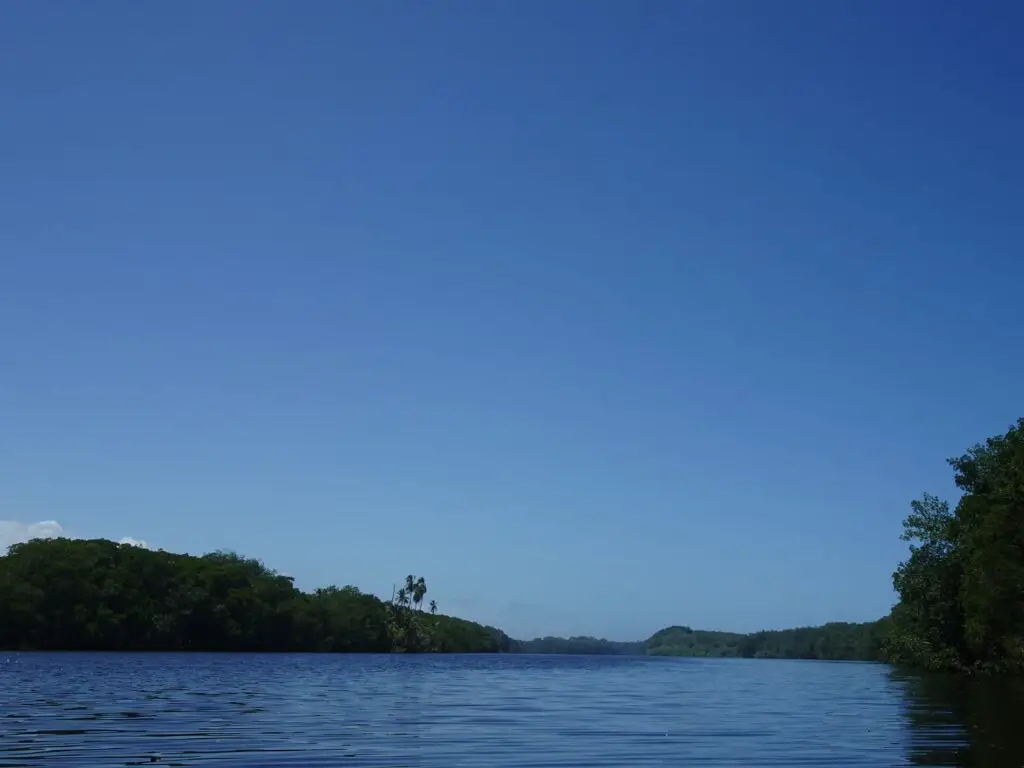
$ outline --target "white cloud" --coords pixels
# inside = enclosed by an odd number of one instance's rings
[[[64,536],[75,538],[70,536],[57,521],[50,520],[33,523],[24,523],[16,521],[0,520],[0,555],[4,554],[11,545],[41,538],[54,538]],[[129,537],[123,537],[118,543],[150,549],[147,542]]]
[[[132,537],[127,536],[121,538],[118,543],[138,547],[145,549],[150,549],[146,541],[132,538]]]
[[[37,538],[54,538],[63,535],[64,531],[61,525],[53,520],[27,524],[15,521],[8,521],[0,520],[0,554],[5,553],[8,547],[14,544],[21,543]]]

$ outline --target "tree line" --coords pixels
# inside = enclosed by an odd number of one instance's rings
[[[426,580],[410,575],[389,602],[351,586],[322,588],[306,594],[294,586],[292,579],[265,567],[261,562],[223,551],[200,556],[167,553],[104,540],[47,539],[15,544],[0,560],[0,648],[52,650],[148,650],[372,652],[508,652],[512,641],[498,629],[439,614],[436,601],[426,602]]]
[[[861,625],[830,625],[826,628],[745,635],[698,631],[678,626],[661,631],[645,642],[617,642],[591,637],[544,637],[519,642],[497,629],[439,613],[424,578],[408,575],[387,601],[350,586],[320,588],[308,593],[295,588],[292,579],[267,568],[262,562],[225,551],[195,556],[151,550],[104,540],[38,539],[13,546],[0,560],[0,648],[52,650],[151,650],[365,652],[485,652],[640,655],[755,656],[809,658],[857,658],[875,653],[838,628]]]
[[[546,636],[529,640],[513,641],[511,651],[521,653],[549,654],[602,655],[643,655],[645,651],[643,642],[621,642],[586,636],[575,636],[567,638]]]
[[[884,660],[884,647],[890,623],[887,618],[875,622],[861,623],[832,622],[821,626],[765,631],[747,634],[700,630],[684,626],[669,627],[654,634],[645,645],[646,654],[651,655],[700,657],[727,657],[877,661]]]
[[[259,561],[224,551],[193,557],[100,540],[39,539],[12,546],[0,560],[0,649],[309,651],[328,652],[509,652],[869,660],[921,668],[966,671],[1024,672],[1024,418],[1002,435],[992,437],[949,462],[962,495],[954,507],[929,493],[912,502],[902,537],[910,543],[910,554],[892,576],[899,599],[889,615],[869,624],[838,623],[748,634],[705,631],[679,625],[660,630],[645,642],[621,643],[589,637],[513,640],[498,629],[440,614],[423,578],[409,575],[387,602],[352,586],[323,588],[307,593]]]

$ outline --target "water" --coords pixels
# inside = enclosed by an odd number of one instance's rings
[[[564,766],[871,766],[919,765],[1018,768],[1024,764],[1024,698],[1010,685],[899,675],[882,665],[819,662],[551,656],[383,656],[0,653],[0,766],[303,766],[560,768]]]

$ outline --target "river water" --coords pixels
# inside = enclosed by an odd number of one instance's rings
[[[1024,763],[1024,695],[1010,683],[902,675],[883,665],[796,661],[544,656],[359,656],[321,655],[0,653],[0,766],[302,766],[454,768],[465,766],[520,768],[679,766],[976,766],[984,768],[1020,768]]]

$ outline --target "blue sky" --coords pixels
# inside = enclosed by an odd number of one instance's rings
[[[1019,4],[832,2],[226,2],[215,3],[3,3],[0,13],[0,520],[9,537],[50,519],[71,536],[135,537],[171,551],[239,550],[296,577],[302,587],[348,582],[382,594],[408,572],[423,574],[442,609],[501,626],[515,636],[579,633],[638,639],[670,623],[738,630],[874,618],[889,610],[901,519],[922,490],[953,496],[946,459],[1022,416],[1024,314],[1021,309],[1024,156]]]

